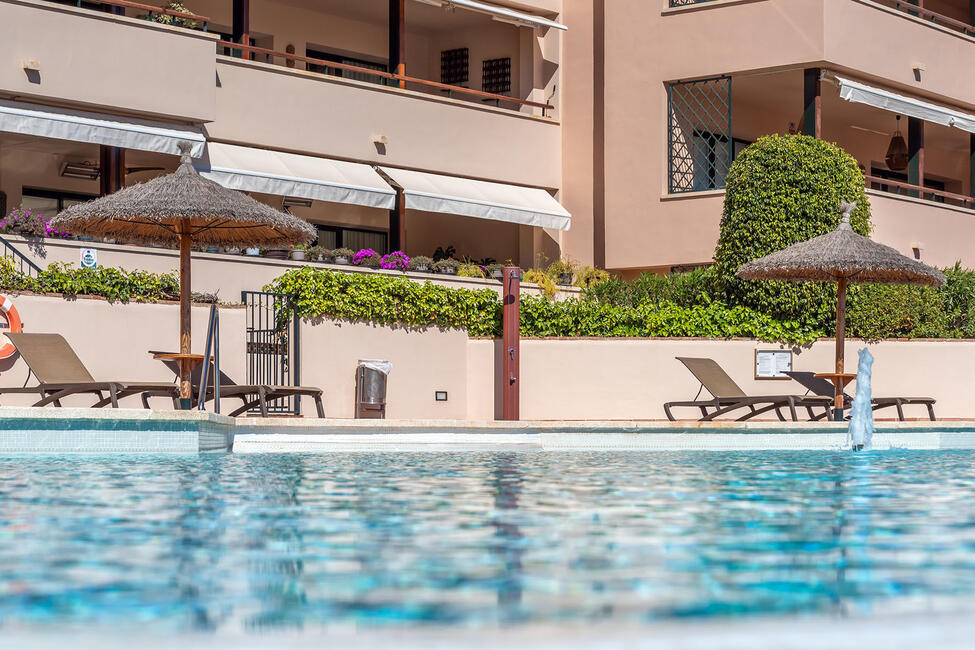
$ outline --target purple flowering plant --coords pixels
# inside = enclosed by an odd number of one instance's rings
[[[378,256],[378,253],[374,250],[370,248],[362,249],[355,253],[351,262],[355,265],[359,265],[365,260],[373,257],[374,256]]]
[[[402,251],[394,251],[382,257],[381,268],[392,270],[406,270],[410,262],[411,258]]]
[[[48,238],[67,237],[67,234],[50,227],[50,220],[45,219],[41,213],[22,208],[16,208],[0,221],[0,234],[14,234],[32,238]]]

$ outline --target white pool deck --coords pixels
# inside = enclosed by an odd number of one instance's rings
[[[677,450],[844,450],[849,448],[846,423],[720,422],[602,421],[531,421],[355,420],[292,418],[233,418],[200,411],[153,411],[137,409],[105,409],[0,407],[0,453],[192,453],[232,451],[238,453],[317,453],[366,451],[521,451],[540,450],[565,451],[618,450],[672,451]],[[874,449],[975,449],[975,421],[924,421],[892,422],[878,421],[873,440]]]
[[[591,624],[532,625],[499,629],[455,628],[358,629],[349,625],[284,632],[266,631],[250,633],[240,630],[219,629],[211,633],[161,635],[122,630],[100,634],[89,629],[69,633],[47,630],[5,629],[3,646],[23,650],[125,650],[204,649],[209,650],[255,650],[267,648],[307,649],[334,648],[353,650],[443,650],[452,649],[475,650],[499,649],[566,650],[583,649],[688,650],[971,650],[975,624],[970,614],[954,614],[860,617],[784,617],[776,619],[703,620],[650,623],[645,625],[597,623]]]

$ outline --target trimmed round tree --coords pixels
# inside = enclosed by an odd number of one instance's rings
[[[870,233],[870,211],[864,187],[864,177],[855,159],[836,145],[807,136],[771,135],[759,139],[740,153],[729,170],[719,239],[715,253],[716,270],[731,304],[741,304],[780,319],[796,321],[832,332],[837,287],[833,284],[745,281],[734,275],[744,263],[835,229],[840,221],[839,206],[841,201],[856,202],[857,207],[851,217],[853,229],[864,236]]]

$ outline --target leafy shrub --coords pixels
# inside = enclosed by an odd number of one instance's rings
[[[858,203],[850,222],[857,233],[869,235],[869,206],[864,189],[864,178],[854,158],[835,145],[811,137],[771,135],[761,138],[743,151],[733,163],[726,179],[726,192],[719,239],[715,253],[716,271],[730,304],[742,305],[781,319],[805,322],[815,327],[828,327],[835,316],[835,284],[756,281],[741,281],[735,274],[742,264],[793,244],[829,232],[840,223],[838,208],[841,201],[852,201]]]
[[[50,220],[45,219],[41,213],[20,207],[13,210],[0,221],[0,234],[13,234],[31,238],[67,237],[67,235],[53,228],[49,224]]]
[[[162,24],[178,26],[194,30],[197,26],[197,21],[179,16],[173,16],[159,12],[155,12],[151,17],[145,16],[148,20]],[[193,12],[186,8],[183,3],[177,0],[172,0],[165,5],[165,8],[178,12],[191,14]]]
[[[477,278],[484,278],[484,273],[482,268],[475,264],[462,264],[458,269],[458,276],[462,277]]]
[[[578,287],[585,288],[590,288],[605,282],[609,280],[611,276],[607,271],[587,265],[581,267],[576,271],[574,284]]]
[[[559,288],[551,276],[542,270],[536,269],[530,269],[524,272],[524,282],[537,284],[547,299],[552,300],[559,293]]]
[[[418,270],[424,266],[428,271],[433,263],[432,258],[425,256],[415,256],[411,258],[407,268],[413,271]]]
[[[719,281],[715,267],[710,266],[683,273],[666,276],[652,273],[645,273],[631,282],[615,277],[587,288],[584,292],[583,297],[617,306],[637,307],[646,303],[655,304],[672,303],[685,308],[716,301],[723,302],[725,297]]]
[[[35,279],[17,270],[9,258],[0,259],[0,290],[42,293],[57,293],[69,296],[87,295],[100,296],[114,302],[155,302],[161,300],[179,300],[179,275],[175,272],[160,274],[143,271],[127,271],[122,269],[101,267],[96,269],[76,268],[69,264],[55,263],[40,272]]]
[[[935,288],[900,285],[871,284],[850,285],[848,300],[846,335],[873,341],[889,338],[938,338],[951,337],[951,330],[942,307],[942,294]]]

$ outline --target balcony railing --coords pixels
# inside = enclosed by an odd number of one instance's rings
[[[912,2],[908,0],[873,0],[879,4],[885,5],[903,12],[930,22],[962,33],[969,36],[975,36],[975,26],[968,23],[928,9],[924,7],[924,0],[916,0]]]
[[[165,15],[177,20],[172,23],[178,26],[184,26],[191,27],[191,25],[182,23],[199,23],[202,30],[206,32],[210,21],[208,17],[187,12],[177,11],[172,9],[123,0],[77,0],[76,4],[80,8],[91,4],[112,7],[137,9],[145,12],[149,20],[153,20],[156,15]]]
[[[492,101],[497,105],[510,104],[542,109],[542,116],[546,116],[546,111],[555,108],[550,104],[531,101],[427,80],[394,73],[321,59],[282,52],[256,46],[218,40],[217,44],[219,48],[261,55],[271,61],[276,58],[318,66],[324,70],[338,70],[351,72],[381,79],[385,82],[394,82],[404,89],[408,83],[427,89],[432,89],[448,93],[448,97],[454,93]],[[316,74],[329,75],[328,71]]]
[[[869,186],[880,186],[873,189],[903,196],[908,196],[975,210],[975,197],[943,191],[895,180],[867,175],[865,179]]]

